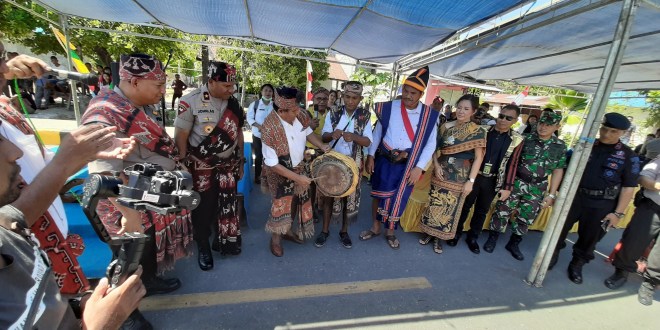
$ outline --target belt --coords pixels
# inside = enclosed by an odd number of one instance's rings
[[[396,160],[397,156],[391,152],[384,151],[379,148],[378,150],[377,148],[377,154],[382,156],[388,160],[390,162],[396,164],[401,164],[406,163],[408,158],[406,157],[399,160],[398,161]],[[401,151],[395,150],[399,153]]]
[[[480,171],[477,173],[483,177],[488,178],[496,177],[496,174],[495,173],[485,174],[481,171]]]
[[[518,178],[522,181],[529,184],[535,184],[540,183],[546,180],[546,177],[539,178],[520,176],[519,174]]]
[[[579,192],[586,195],[596,197],[602,197],[605,195],[605,191],[603,190],[592,190],[584,188],[578,188],[578,192]]]

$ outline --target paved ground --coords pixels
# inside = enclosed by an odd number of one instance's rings
[[[370,225],[368,185],[363,183],[363,196],[359,222],[351,227],[350,232],[355,244],[349,251],[338,243],[338,225],[333,225],[328,243],[322,248],[316,248],[311,240],[302,245],[284,242],[284,258],[275,258],[268,250],[269,235],[263,230],[270,205],[269,196],[257,187],[250,193],[251,205],[248,214],[250,228],[243,228],[243,252],[240,256],[223,258],[215,254],[216,267],[210,272],[200,272],[194,257],[179,261],[176,270],[166,275],[180,277],[183,287],[174,294],[145,299],[143,306],[147,318],[159,329],[330,329],[349,328],[438,329],[442,328],[481,329],[657,329],[660,322],[660,300],[649,308],[637,303],[636,292],[641,280],[635,275],[622,289],[611,291],[601,283],[614,269],[600,257],[586,266],[584,272],[585,283],[581,285],[572,284],[565,276],[571,250],[564,250],[556,269],[548,273],[542,288],[533,288],[522,282],[528,272],[542,233],[531,232],[520,245],[527,258],[521,262],[513,259],[503,247],[507,240],[503,239],[493,254],[472,255],[462,240],[456,248],[446,247],[442,255],[435,255],[430,247],[417,244],[418,234],[397,233],[403,247],[393,251],[386,244],[382,236],[366,242],[357,240],[357,233]],[[598,246],[598,250],[607,255],[619,238],[622,230],[612,230]],[[75,124],[59,120],[35,120],[36,127],[73,128]],[[482,235],[480,243],[485,241],[486,235]]]

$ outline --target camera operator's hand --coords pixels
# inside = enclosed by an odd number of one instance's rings
[[[4,74],[5,79],[11,79],[18,78],[18,79],[34,77],[41,77],[46,71],[50,71],[51,69],[45,62],[39,59],[25,55],[20,54],[7,62],[8,70]]]
[[[82,324],[84,329],[118,329],[128,317],[139,305],[139,303],[146,293],[146,290],[140,278],[143,268],[139,266],[135,273],[127,278],[125,282],[113,289],[109,287],[107,278],[102,278],[92,294],[83,307]]]

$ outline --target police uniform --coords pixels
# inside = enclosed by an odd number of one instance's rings
[[[640,168],[640,162],[638,156],[627,146],[619,141],[614,144],[605,144],[597,140],[593,147],[585,170],[560,236],[559,250],[565,246],[565,240],[568,233],[575,223],[579,221],[578,233],[579,237],[573,248],[573,258],[569,266],[569,278],[577,284],[582,282],[581,270],[583,265],[594,258],[594,250],[596,245],[606,233],[602,228],[602,220],[610,213],[614,213],[617,205],[620,192],[623,187],[636,187]],[[626,117],[617,113],[607,113],[603,121],[603,126],[624,130],[628,128],[630,123]],[[554,256],[552,266],[557,261]]]
[[[179,103],[178,115],[175,121],[175,127],[188,132],[186,164],[192,175],[194,189],[201,195],[201,204],[192,212],[193,236],[199,249],[198,260],[201,270],[213,269],[213,260],[210,249],[209,238],[214,226],[218,234],[214,240],[213,248],[224,254],[238,255],[241,251],[241,235],[238,214],[237,184],[239,180],[238,174],[242,161],[242,129],[245,119],[244,112],[237,100],[232,95],[227,99],[212,97],[207,84],[182,97]],[[226,63],[211,61],[209,65],[209,83],[235,82],[235,69]]]
[[[510,221],[512,229],[512,236],[506,247],[517,260],[524,260],[517,246],[536,218],[541,207],[548,184],[548,176],[556,169],[563,169],[566,165],[566,146],[564,142],[553,135],[548,140],[542,140],[536,131],[524,136],[523,145],[518,164],[514,186],[509,198],[505,201],[498,201],[491,221],[489,239],[484,247],[487,252],[492,252],[499,233],[503,233]],[[539,121],[552,125],[558,123],[562,120],[560,114],[545,112]]]
[[[183,129],[190,130],[190,133],[188,141],[191,146],[196,147],[207,137],[216,126],[222,112],[227,106],[228,100],[211,99],[207,85],[203,86],[180,98],[178,110],[178,115],[175,121],[175,126]]]

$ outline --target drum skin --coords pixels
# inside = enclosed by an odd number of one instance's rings
[[[357,186],[359,179],[359,169],[355,161],[350,157],[335,151],[331,151],[316,158],[311,164],[311,178],[315,181],[317,189],[325,196],[338,198],[348,196],[354,192]]]

